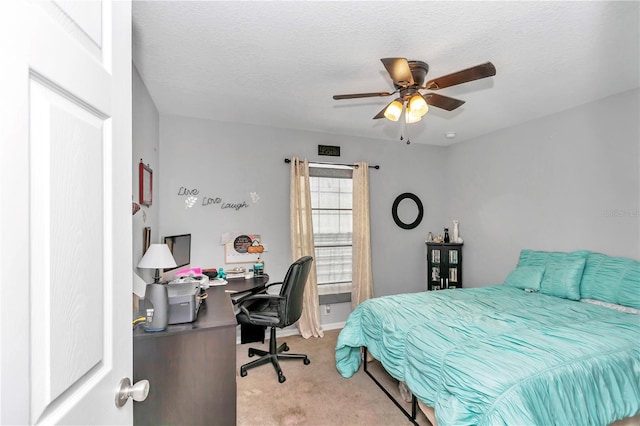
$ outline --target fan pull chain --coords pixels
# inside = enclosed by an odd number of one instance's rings
[[[403,135],[406,130],[406,128],[405,121],[401,119],[402,120],[401,125],[401,130],[400,141],[402,141],[404,140],[404,136]],[[409,145],[411,142],[408,135],[407,136],[406,144]]]

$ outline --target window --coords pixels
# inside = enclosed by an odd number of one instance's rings
[[[348,167],[316,165],[310,165],[310,187],[315,248],[315,260],[318,284],[318,292],[321,304],[344,302],[350,301],[352,276],[352,170]]]

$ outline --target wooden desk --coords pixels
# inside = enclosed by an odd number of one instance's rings
[[[134,425],[185,425],[189,424],[210,425],[236,425],[236,320],[230,296],[225,290],[242,291],[260,291],[268,281],[268,275],[250,280],[229,280],[229,285],[210,287],[207,291],[208,296],[200,307],[196,321],[191,323],[171,325],[163,332],[146,333],[140,326],[133,331],[134,373],[134,383],[144,378],[150,381],[149,397],[143,402],[134,402]]]
[[[240,292],[255,292],[263,290],[269,280],[269,276],[265,273],[263,276],[257,277],[250,279],[239,278],[233,279],[228,279],[228,284],[223,286],[211,287],[217,289],[224,289],[226,293],[227,291]]]

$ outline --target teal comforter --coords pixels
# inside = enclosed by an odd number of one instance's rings
[[[337,369],[343,377],[351,377],[360,367],[360,347],[365,346],[393,377],[406,383],[419,400],[434,408],[439,426],[455,425],[603,425],[640,413],[640,316],[623,313],[607,308],[502,286],[396,295],[367,300],[353,311],[339,336],[335,352]]]

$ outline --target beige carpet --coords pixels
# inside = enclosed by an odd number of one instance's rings
[[[246,377],[239,377],[239,366],[257,358],[246,356],[249,346],[268,350],[268,340],[263,344],[258,343],[237,345],[237,426],[273,425],[350,425],[410,425],[409,420],[361,369],[351,378],[345,379],[337,371],[335,365],[335,347],[339,330],[325,331],[324,338],[303,339],[299,336],[290,336],[277,339],[278,343],[287,342],[291,353],[302,353],[307,355],[311,362],[308,366],[297,360],[280,361],[286,381],[280,385],[275,370],[270,363],[249,370]],[[397,384],[374,360],[368,369],[401,401]],[[419,412],[418,423],[425,426],[430,424],[423,414]],[[405,410],[411,411],[410,404],[405,404]]]

